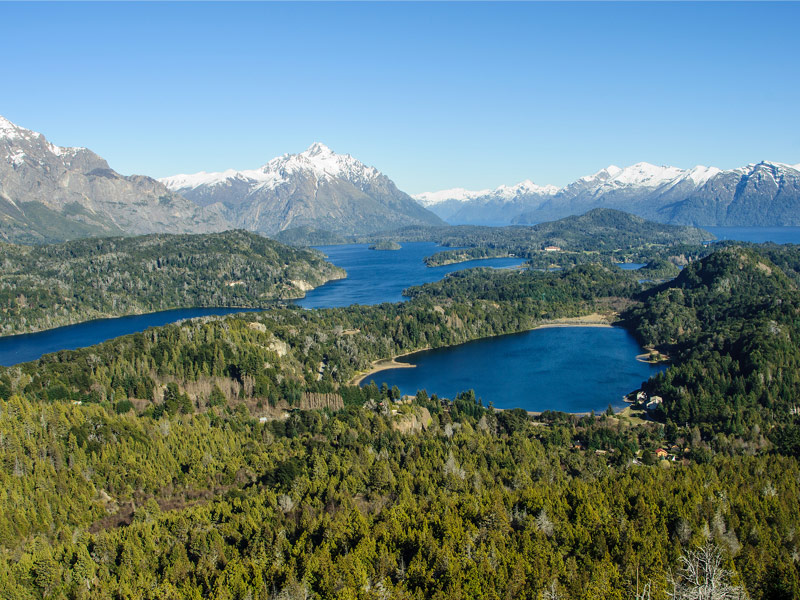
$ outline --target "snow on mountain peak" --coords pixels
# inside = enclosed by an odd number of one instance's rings
[[[580,178],[578,182],[590,182],[598,180],[606,180],[611,178],[620,173],[623,170],[615,165],[609,165],[609,166],[594,173]]]
[[[468,190],[464,188],[454,188],[431,192],[423,192],[412,196],[417,202],[426,207],[431,206],[447,201],[452,200],[464,202],[493,193],[491,189],[477,190]]]
[[[4,117],[0,116],[0,140],[5,140],[8,142],[14,142],[17,147],[24,143],[31,145],[30,147],[24,146],[13,151],[12,161],[16,164],[21,164],[28,151],[37,154],[43,151],[48,152],[58,157],[65,156],[69,158],[86,149],[81,147],[61,147],[51,143],[40,133],[30,130],[24,128],[15,124]]]
[[[558,187],[551,185],[540,186],[528,179],[514,185],[501,185],[495,189],[469,190],[462,188],[454,188],[431,192],[425,192],[413,195],[414,199],[423,206],[428,207],[448,201],[466,202],[480,198],[497,198],[508,200],[524,195],[553,195],[560,191]]]
[[[0,138],[11,140],[22,137],[21,133],[26,131],[1,116],[0,117]]]
[[[246,181],[256,187],[272,189],[287,181],[296,174],[311,174],[318,180],[331,180],[337,178],[345,179],[355,184],[361,184],[374,179],[380,175],[379,171],[373,167],[368,167],[348,154],[337,154],[327,146],[319,142],[314,142],[306,151],[296,154],[287,154],[274,158],[258,169],[238,171],[232,169],[222,172],[201,172],[193,174],[183,174],[166,177],[159,180],[172,190],[193,189],[202,186],[210,186],[228,184],[236,180]]]
[[[495,195],[508,199],[521,195],[530,194],[551,195],[556,193],[560,189],[555,186],[550,185],[542,186],[536,184],[529,179],[512,186],[501,185],[493,191]]]
[[[327,146],[319,142],[315,142],[304,152],[297,154],[286,154],[270,161],[260,170],[266,175],[274,174],[283,177],[299,172],[310,172],[318,179],[327,179],[342,178],[355,183],[362,183],[375,178],[381,174],[373,167],[368,167],[348,154],[337,154]]]
[[[313,157],[321,155],[333,155],[334,153],[329,147],[324,144],[320,142],[314,142],[303,154],[304,154],[310,157]]]

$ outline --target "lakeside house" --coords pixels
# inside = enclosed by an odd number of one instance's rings
[[[662,448],[658,448],[655,452],[656,457],[659,459],[666,459],[668,456],[668,451]]]
[[[646,410],[651,411],[655,410],[658,406],[662,404],[663,400],[661,396],[652,396],[645,406]]]
[[[559,246],[555,246],[551,245],[552,246],[546,246],[544,249],[545,252],[558,252],[562,250]]]

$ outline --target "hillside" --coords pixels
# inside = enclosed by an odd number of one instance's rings
[[[0,334],[5,335],[45,329],[101,317],[119,316],[182,307],[260,307],[272,300],[302,297],[306,291],[333,279],[345,277],[344,271],[326,262],[318,252],[291,248],[258,235],[237,230],[213,234],[179,235],[157,234],[135,237],[77,240],[56,245],[28,246],[1,244],[3,267],[0,277]]]
[[[670,355],[675,365],[647,383],[649,391],[664,398],[663,417],[677,423],[702,422],[715,431],[739,435],[766,419],[791,423],[800,389],[800,330],[796,317],[800,307],[800,292],[786,273],[772,262],[763,251],[733,246],[718,251],[686,267],[677,278],[644,294],[641,303],[622,315],[623,320],[644,344],[653,346]],[[792,265],[790,273],[797,273],[797,253],[789,249],[783,260]],[[779,259],[781,251],[773,249],[771,254]]]
[[[21,243],[50,243],[71,239],[104,235],[124,235],[154,233],[199,233],[229,229],[228,222],[214,209],[203,208],[172,192],[156,180],[141,175],[123,176],[111,169],[106,161],[88,149],[59,147],[49,142],[42,134],[19,127],[0,116],[0,240]]]
[[[660,249],[666,250],[682,246],[696,246],[705,240],[714,239],[712,234],[696,228],[667,225],[646,220],[640,217],[612,209],[593,209],[583,215],[569,217],[528,227],[516,226],[493,228],[474,226],[456,226],[436,232],[433,238],[443,245],[466,246],[467,250],[450,250],[439,253],[428,259],[431,265],[470,259],[511,254],[531,259],[541,259],[544,255],[550,262],[568,260],[596,260],[598,254],[617,261],[624,261],[647,256],[648,260],[656,255]],[[595,256],[580,258],[574,253],[594,252]],[[546,247],[557,248],[557,252],[543,252]]]
[[[735,415],[726,431],[692,411],[685,421],[637,422],[612,414],[580,416],[550,413],[532,419],[522,410],[497,411],[484,407],[469,390],[445,400],[421,392],[405,404],[386,386],[351,387],[345,382],[379,358],[426,346],[439,346],[530,327],[544,318],[595,311],[608,296],[629,295],[641,288],[618,271],[592,265],[561,273],[469,271],[422,288],[409,303],[315,311],[285,308],[215,319],[197,319],[120,338],[88,349],[62,352],[0,371],[0,546],[0,582],[9,597],[129,596],[146,598],[237,597],[293,598],[364,597],[472,598],[476,597],[633,598],[644,587],[663,599],[693,583],[672,578],[702,550],[726,566],[725,588],[757,600],[796,597],[800,589],[795,532],[800,525],[798,448],[792,445],[793,416],[782,407],[798,396],[785,377],[754,378],[775,404],[756,412],[740,427],[736,394],[724,398]],[[706,261],[684,284],[700,289],[742,271],[722,303],[746,286],[790,300],[784,279],[756,254],[733,252]],[[692,369],[690,384],[709,390],[726,364],[724,356],[712,356]],[[752,358],[779,364],[784,347],[765,346]],[[655,462],[654,450],[674,446],[680,460]],[[328,406],[309,411],[310,404],[327,400]],[[679,356],[666,375],[683,367]]]
[[[217,210],[238,227],[271,235],[287,229],[304,227],[324,230],[343,235],[363,234],[411,225],[444,225],[441,219],[418,204],[409,196],[398,189],[390,179],[373,167],[369,167],[349,155],[337,154],[323,144],[314,143],[305,152],[277,157],[258,169],[246,171],[227,171],[220,173],[201,173],[168,177],[161,180],[170,189],[203,206]]]

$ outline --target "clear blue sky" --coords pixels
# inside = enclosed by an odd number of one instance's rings
[[[484,188],[526,179],[560,185],[613,163],[622,166],[641,161],[685,167],[702,164],[729,168],[764,159],[800,164],[800,4],[796,3],[675,3],[564,3],[428,3],[58,4],[0,4],[3,58],[0,64],[0,114],[21,125],[42,132],[56,144],[89,146],[120,172],[162,176],[183,172],[254,168],[279,154],[301,151],[317,140],[381,169],[408,193],[451,187]]]

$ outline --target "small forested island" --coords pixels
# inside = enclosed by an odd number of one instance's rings
[[[658,285],[642,284],[613,266],[585,263],[559,272],[468,270],[408,291],[408,303],[308,311],[288,306],[228,317],[196,319],[119,338],[90,348],[47,355],[34,362],[0,369],[0,584],[7,597],[183,597],[658,598],[695,598],[706,566],[716,564],[712,582],[735,598],[796,598],[800,593],[797,556],[800,525],[800,428],[796,398],[800,396],[800,253],[793,247],[727,246],[689,264],[674,280]],[[496,411],[467,390],[450,400],[421,391],[407,399],[377,380],[359,388],[348,383],[378,360],[415,350],[528,329],[549,320],[600,312],[624,325],[649,346],[672,357],[669,369],[645,384],[642,393],[663,400],[643,418],[614,413],[580,416],[549,412],[533,417],[521,410]]]
[[[394,251],[399,250],[403,247],[395,241],[382,241],[370,245],[369,248],[371,250],[375,250]]]
[[[318,251],[292,248],[251,232],[235,230],[221,233],[186,235],[153,234],[144,236],[86,239],[45,246],[28,246],[0,243],[0,255],[3,267],[0,273],[0,335],[23,333],[99,318],[187,307],[261,307],[273,300],[299,298],[307,291],[330,280],[345,277],[345,271],[328,263]]]
[[[445,250],[426,258],[426,265],[435,266],[476,259],[515,256],[529,259],[533,266],[545,268],[553,264],[564,266],[597,261],[600,256],[611,262],[638,262],[664,256],[680,254],[686,249],[698,252],[705,240],[714,239],[711,234],[697,228],[660,224],[614,209],[594,209],[583,215],[567,217],[556,221],[530,226],[511,226],[499,228],[472,226],[460,226],[437,231],[432,235],[442,246],[468,246],[462,249]],[[402,231],[412,237],[423,230],[410,228]]]

